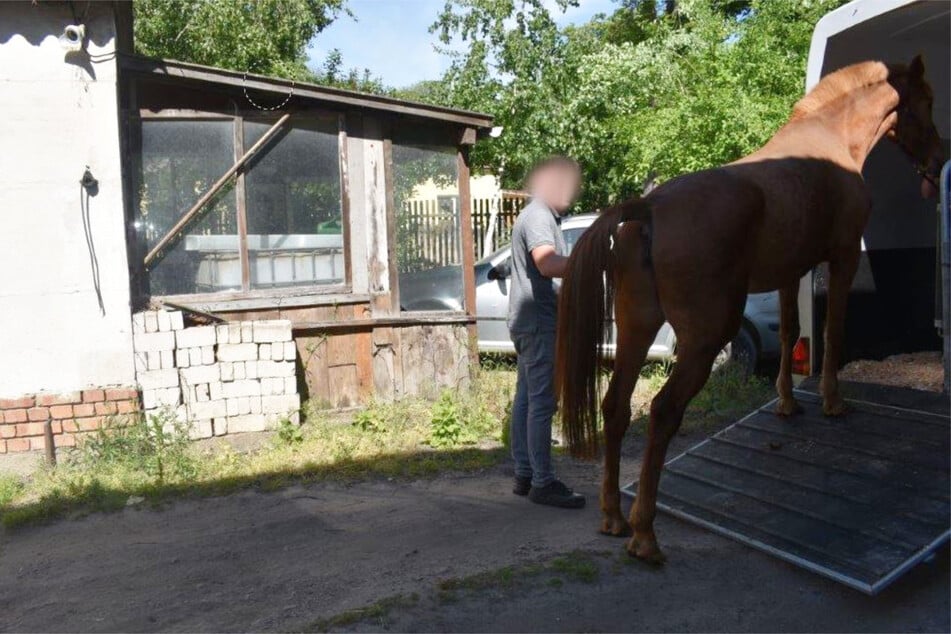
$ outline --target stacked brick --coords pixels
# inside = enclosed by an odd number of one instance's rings
[[[300,406],[295,369],[296,349],[292,336],[290,322],[285,320],[250,321],[183,328],[181,312],[150,311],[134,315],[133,321],[136,373],[142,392],[143,408],[148,412],[168,408],[174,411],[178,419],[189,423],[191,435],[196,438],[269,429],[280,417],[289,416],[295,420]]]
[[[86,389],[65,393],[40,393],[27,395],[16,398],[0,399],[0,454],[45,449],[45,422],[50,421],[56,448],[74,446],[80,434],[100,429],[111,417],[137,411],[139,406],[138,393],[135,388],[114,387]]]

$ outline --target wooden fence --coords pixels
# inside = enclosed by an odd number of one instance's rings
[[[460,217],[456,200],[439,199],[410,200],[403,203],[397,222],[397,243],[399,268],[400,272],[412,272],[445,265],[462,264],[462,254]],[[475,260],[481,259],[485,250],[487,234],[494,204],[499,205],[489,251],[493,251],[510,242],[513,223],[526,202],[528,197],[519,192],[505,192],[499,200],[484,198],[472,200],[473,245]]]

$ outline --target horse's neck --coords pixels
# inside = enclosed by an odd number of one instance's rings
[[[897,92],[886,80],[872,85],[862,87],[803,117],[790,122],[788,131],[792,139],[796,136],[795,129],[799,126],[822,126],[822,136],[828,139],[837,139],[838,143],[828,144],[830,152],[845,161],[847,155],[855,170],[861,171],[867,156],[878,142],[897,122],[896,108],[899,100]]]

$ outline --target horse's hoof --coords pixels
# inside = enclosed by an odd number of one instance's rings
[[[849,407],[844,400],[839,398],[829,401],[823,401],[823,415],[830,417],[838,417],[843,416],[848,413]]]
[[[602,520],[602,524],[600,530],[601,534],[617,537],[624,537],[631,534],[631,529],[629,524],[623,517],[611,517],[605,516]]]
[[[662,566],[666,561],[666,557],[660,549],[655,539],[650,537],[646,538],[640,538],[635,534],[629,541],[627,545],[627,551],[629,555],[637,558],[653,566]]]
[[[774,413],[780,416],[787,417],[802,413],[803,409],[801,405],[793,398],[781,399],[775,404]]]

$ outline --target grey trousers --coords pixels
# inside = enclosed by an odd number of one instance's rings
[[[517,384],[512,411],[511,430],[511,444],[516,477],[531,477],[533,487],[544,487],[555,479],[551,464],[551,431],[552,419],[556,409],[553,381],[555,346],[555,332],[535,332],[531,333],[512,333],[517,355]]]

